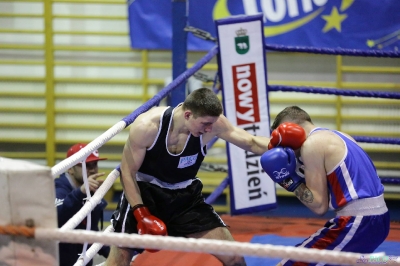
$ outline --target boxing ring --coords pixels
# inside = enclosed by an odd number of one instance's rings
[[[110,189],[121,173],[118,165],[108,176],[98,190],[92,196],[88,193],[88,199],[80,211],[59,229],[54,229],[16,225],[0,226],[0,234],[28,237],[32,239],[61,242],[93,244],[88,250],[84,250],[81,256],[74,265],[86,265],[94,256],[103,245],[117,245],[127,247],[158,249],[164,249],[189,252],[195,252],[216,254],[287,258],[307,262],[325,262],[340,265],[358,265],[360,257],[367,254],[322,250],[288,247],[276,245],[255,244],[214,240],[180,238],[176,237],[145,235],[131,235],[113,232],[112,226],[107,227],[103,232],[95,232],[87,230],[75,230],[76,226],[84,220]],[[92,141],[84,148],[72,156],[64,160],[51,168],[51,174],[54,179],[71,167],[84,160],[90,154],[101,147],[127,127],[142,113],[157,105],[173,90],[192,76],[219,53],[219,46],[216,45],[201,59],[189,69],[180,75],[151,99],[122,119],[97,138]],[[293,92],[332,95],[351,97],[382,98],[400,100],[400,93],[393,92],[361,91],[314,87],[301,87],[274,85],[267,85],[268,92]],[[375,50],[319,49],[304,47],[287,47],[275,45],[265,45],[265,51],[307,53],[370,57],[400,58],[400,52]],[[357,141],[363,143],[376,143],[396,145],[400,145],[400,139],[359,136],[353,136]],[[206,200],[210,205],[221,194],[228,184],[228,176]],[[400,179],[382,177],[382,183],[399,185]],[[207,147],[212,148],[213,143],[209,143]],[[374,254],[379,257],[386,254]]]

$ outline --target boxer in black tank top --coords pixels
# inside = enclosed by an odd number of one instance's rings
[[[157,137],[152,147],[147,150],[144,160],[138,172],[137,180],[141,193],[143,204],[147,206],[152,214],[164,221],[168,229],[168,235],[173,236],[183,236],[208,230],[218,227],[224,227],[226,226],[210,204],[205,203],[202,193],[203,184],[195,177],[206,154],[206,147],[202,142],[202,136],[196,137],[190,134],[182,152],[178,154],[173,154],[168,151],[166,143],[173,113],[173,108],[169,107],[165,110],[160,123],[160,129]],[[137,223],[135,218],[127,209],[131,207],[123,194],[116,210],[112,216],[112,223],[116,232],[131,233],[137,233]]]

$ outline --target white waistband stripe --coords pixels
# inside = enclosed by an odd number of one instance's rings
[[[139,172],[137,172],[136,179],[138,181],[147,182],[158,186],[162,188],[172,189],[170,190],[172,190],[185,188],[192,184],[193,181],[197,179],[191,179],[177,183],[175,183],[173,184],[162,181],[152,176]]]
[[[376,197],[371,198],[367,198],[354,200],[350,202],[345,206],[343,208],[336,211],[337,216],[361,216],[380,215],[386,213],[388,210],[384,198],[383,194]]]

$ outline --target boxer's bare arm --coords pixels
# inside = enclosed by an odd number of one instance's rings
[[[145,157],[146,149],[152,145],[158,132],[160,118],[161,114],[165,107],[156,107],[138,116],[132,124],[130,128],[129,135],[124,147],[122,157],[120,168],[121,170],[121,176],[120,178],[124,191],[126,197],[131,206],[143,203],[136,180],[136,174],[140,167]]]
[[[304,165],[304,172],[306,183],[300,186],[296,189],[295,194],[302,202],[305,205],[316,214],[321,215],[325,214],[328,209],[328,195],[327,180],[325,166],[325,149],[326,140],[316,134],[308,138],[303,144],[301,150],[301,155]]]
[[[245,130],[241,128],[233,126],[227,118],[222,114],[213,126],[212,134],[237,146],[245,150],[250,151],[256,154],[261,154],[268,150],[268,146],[270,139],[267,137],[259,136],[255,136],[258,134],[254,128],[253,131],[249,129],[253,133],[251,134]]]

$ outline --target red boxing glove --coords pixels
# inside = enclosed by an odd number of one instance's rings
[[[138,204],[133,208],[133,212],[134,216],[137,221],[137,224],[138,234],[143,235],[143,234],[158,235],[166,236],[167,235],[167,231],[166,226],[163,221],[156,217],[152,215],[149,211],[147,207],[142,204]],[[147,251],[152,252],[156,252],[159,250],[150,250],[146,249]]]
[[[304,129],[300,125],[293,123],[288,122],[280,124],[271,134],[270,142],[267,149],[271,149],[279,146],[284,147],[288,147],[294,150],[299,149],[306,139],[306,134]]]

